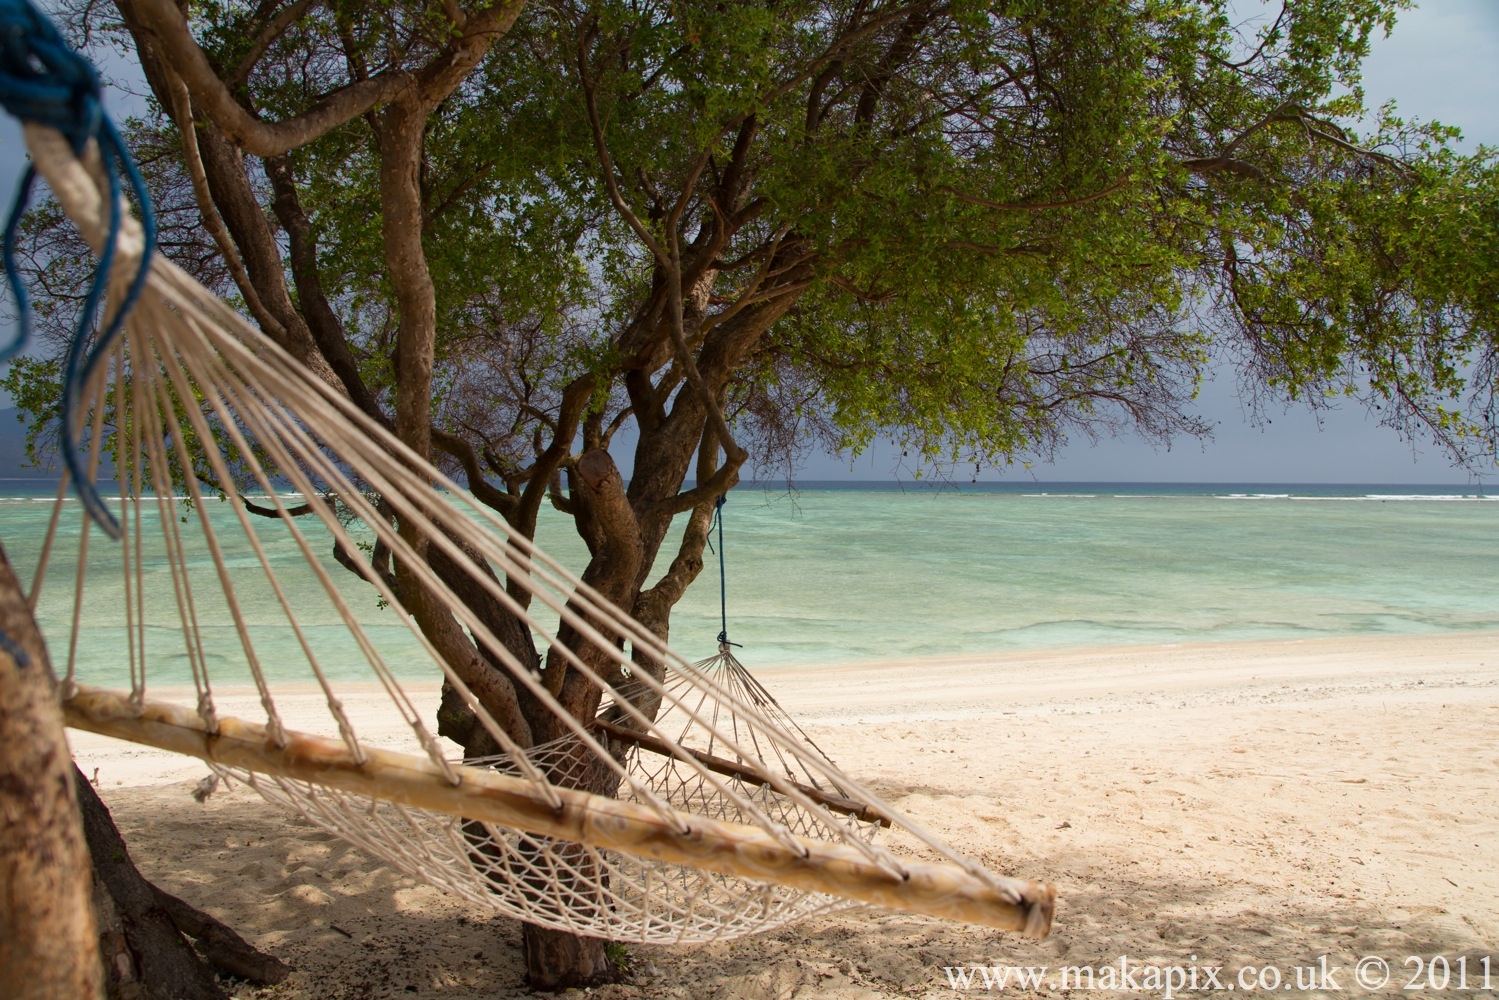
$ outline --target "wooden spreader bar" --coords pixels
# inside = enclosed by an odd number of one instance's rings
[[[455,766],[462,782],[454,787],[428,758],[364,747],[365,763],[359,765],[343,742],[290,731],[288,745],[279,749],[268,740],[264,726],[232,718],[221,718],[217,735],[208,733],[200,717],[186,708],[148,701],[138,713],[122,694],[83,686],[63,707],[68,726],[234,767],[315,784],[425,810],[498,824],[536,834],[732,876],[848,898],[874,905],[1044,937],[1050,930],[1055,894],[1049,885],[993,876],[983,879],[954,864],[899,859],[907,877],[892,875],[853,847],[798,839],[794,847],[758,828],[676,812],[674,823],[647,806],[563,788],[554,788],[562,806],[555,810],[529,781],[478,768]]]
[[[759,786],[768,786],[772,783],[750,766],[686,747],[674,748],[665,741],[651,735],[596,719],[592,725],[609,736],[611,740],[634,745],[662,756],[676,757],[678,752],[686,753],[709,770]],[[885,828],[891,826],[891,819],[869,804],[829,793],[817,788],[788,778],[787,782],[807,797],[832,811],[852,816],[865,822],[877,823]]]

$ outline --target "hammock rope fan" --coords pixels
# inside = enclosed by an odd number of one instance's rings
[[[759,715],[774,722],[779,729],[790,734],[829,765],[837,766],[732,651],[741,646],[728,638],[726,553],[722,515],[728,498],[721,494],[715,502],[714,519],[709,531],[709,540],[717,533],[716,553],[719,564],[721,628],[716,640],[718,653],[693,663],[693,672],[712,678],[718,686],[732,693],[737,702],[751,705]],[[707,691],[693,692],[690,677],[670,673],[666,683],[678,700],[693,700],[697,713],[706,713],[712,722],[749,746],[757,762],[774,767],[810,795],[833,809],[843,811],[863,821],[887,827],[890,820],[877,808],[838,786],[823,787],[818,775],[801,768],[796,760],[782,755],[776,745],[759,746],[753,725],[743,725],[727,704],[719,703],[709,706]],[[711,730],[701,729],[693,718],[667,712],[658,717],[658,724],[674,733],[675,744],[696,748],[711,757],[719,750]]]
[[[69,726],[204,759],[215,775],[236,780],[405,872],[504,915],[576,934],[644,942],[695,942],[737,937],[861,902],[1045,936],[1054,906],[1051,886],[994,875],[893,809],[827,759],[733,659],[725,633],[718,657],[693,665],[579,579],[168,261],[151,252],[154,238],[145,188],[98,103],[98,79],[26,0],[0,0],[0,98],[23,120],[33,163],[100,262],[67,365],[61,443],[66,469],[29,599],[35,609],[49,566],[76,555],[70,633],[48,637],[67,649],[63,704]],[[504,669],[511,683],[548,710],[562,736],[534,746],[515,736],[487,710],[472,669],[444,658],[378,572],[356,577],[327,565],[318,552],[383,545]],[[534,669],[520,661],[426,556],[435,551],[460,569],[463,587],[506,609],[546,650],[603,692],[599,718],[575,719]],[[502,751],[496,758],[453,761],[427,723],[421,694],[445,681]],[[358,678],[409,734],[397,747],[363,740],[349,685]],[[245,685],[264,717],[258,722],[221,713],[225,685]],[[124,619],[105,648],[81,648],[79,635],[116,607]],[[290,698],[321,704],[322,723],[288,726],[283,708]],[[23,193],[6,234],[6,266],[24,318],[24,296],[11,258]],[[391,608],[377,626],[357,607],[372,591]],[[181,696],[147,698],[150,685],[187,677]],[[105,501],[99,472],[108,459],[119,490]],[[114,673],[123,659],[128,686],[85,683]],[[142,221],[127,211],[118,176],[124,172]],[[579,638],[569,646],[554,637],[558,620]],[[250,504],[270,507],[271,518],[254,521]],[[661,679],[636,665],[640,656],[660,667]],[[96,302],[108,318],[89,334]]]

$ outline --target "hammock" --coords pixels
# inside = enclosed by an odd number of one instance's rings
[[[533,544],[173,265],[149,252],[151,234],[124,211],[107,146],[28,121],[25,134],[36,168],[98,256],[109,323],[88,349],[83,335],[70,359],[62,446],[81,504],[71,633],[62,687],[67,721],[73,727],[201,758],[218,777],[234,779],[411,875],[510,917],[577,934],[643,942],[694,942],[736,937],[862,902],[1044,936],[1050,928],[1052,887],[991,874],[894,810],[819,753],[729,655],[714,671],[688,662]],[[385,547],[505,669],[509,681],[548,710],[563,735],[540,745],[521,745],[469,686],[476,675],[445,659],[409,617],[392,611],[405,645],[364,622],[353,604],[373,591],[395,609],[402,605],[386,578],[371,571],[361,580],[324,564],[318,549],[358,552],[362,542]],[[534,669],[518,660],[459,591],[485,594],[527,627],[549,656],[560,658],[604,693],[598,718],[574,719]],[[425,671],[429,690],[442,679],[501,750],[494,758],[449,760],[407,685]],[[329,621],[411,736],[397,748],[371,746],[341,696],[347,666],[329,667]],[[103,656],[79,650],[80,627],[95,608],[123,606],[124,642]],[[62,520],[79,516],[65,480],[52,514],[30,599],[34,608],[48,569],[66,546]],[[193,694],[171,702],[147,698],[149,675],[167,661],[185,665]],[[310,688],[327,712],[318,732],[294,731],[283,720],[282,703]],[[251,683],[263,717],[257,721],[221,715],[214,685]],[[299,655],[264,650],[265,624],[247,612],[253,593],[272,609]],[[128,690],[85,683],[122,660],[129,669]],[[102,460],[111,461],[119,492],[106,503],[96,487]],[[429,552],[460,567],[458,585],[431,569]],[[562,621],[580,638],[570,646],[556,640],[546,623]],[[253,521],[246,502],[268,505],[275,519]],[[100,532],[118,544],[90,544]]]

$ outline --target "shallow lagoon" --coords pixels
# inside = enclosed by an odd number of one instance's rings
[[[1472,491],[1423,487],[1008,485],[998,488],[929,489],[807,488],[796,493],[740,487],[725,506],[729,632],[752,667],[1054,647],[1499,629],[1499,504]],[[281,524],[267,519],[254,524],[315,651],[333,675],[368,679],[368,670]],[[84,628],[77,638],[81,677],[118,683],[124,680],[126,624],[119,562],[106,556],[89,574]],[[270,676],[306,677],[306,665],[249,548],[230,555],[243,607]],[[327,533],[305,518],[300,523],[359,617],[381,640],[398,672],[422,670],[422,655],[394,610],[379,607],[373,591],[333,562]],[[146,615],[155,682],[188,680],[167,567],[147,564]],[[72,566],[81,515],[69,510],[38,612],[60,669],[65,659],[72,605]],[[674,615],[673,644],[688,657],[711,654],[719,627],[717,558],[709,552],[709,565]],[[37,495],[0,499],[0,537],[23,580],[35,566],[51,503]],[[209,664],[228,682],[244,660],[223,600],[199,595]],[[566,516],[546,510],[537,542],[577,570],[585,553]],[[233,537],[234,511],[211,501],[209,515]],[[206,548],[196,541],[193,558],[207,560]],[[112,545],[95,531],[90,546]]]

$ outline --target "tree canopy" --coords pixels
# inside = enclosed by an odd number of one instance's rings
[[[404,282],[390,255],[391,93],[462,51],[473,68],[428,86],[411,207],[430,291],[436,444],[507,508],[546,445],[568,438],[536,471],[555,472],[587,423],[597,445],[614,425],[669,420],[678,397],[716,393],[763,474],[811,443],[857,449],[883,435],[938,463],[1001,463],[1054,444],[1069,431],[1130,428],[1155,438],[1201,431],[1189,403],[1213,341],[1238,358],[1246,378],[1295,398],[1359,394],[1407,431],[1419,425],[1467,460],[1491,459],[1493,313],[1482,286],[1493,252],[1492,156],[1454,154],[1450,129],[1404,124],[1388,108],[1359,136],[1358,67],[1372,31],[1389,29],[1399,3],[1343,0],[1291,5],[1236,26],[1225,3],[568,4],[529,8],[501,38],[496,27],[518,9],[304,3],[191,5],[195,45],[153,0],[120,4],[149,62],[176,63],[193,95],[208,181],[218,203],[253,198],[276,222],[251,235],[250,204],[217,206],[234,236],[269,236],[272,246],[241,248],[249,283],[283,287],[239,296],[366,405],[393,412]],[[221,281],[178,160],[155,163],[165,202],[185,208],[176,251]],[[134,135],[151,158],[172,155],[177,130],[143,121]],[[171,84],[146,67],[161,107],[174,111]],[[241,150],[268,155],[242,162],[243,184],[221,179]],[[78,15],[98,35],[111,30],[92,5]],[[656,492],[677,491],[679,455]]]

